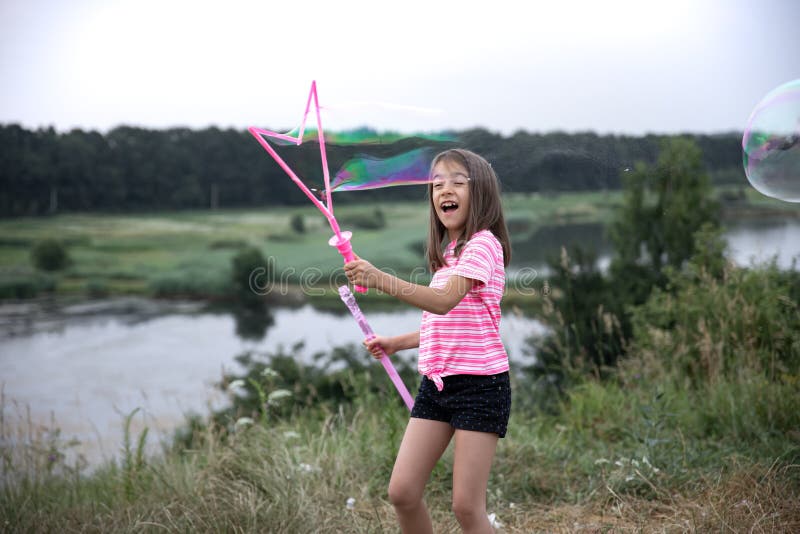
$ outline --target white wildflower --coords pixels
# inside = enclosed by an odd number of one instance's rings
[[[236,391],[244,388],[245,384],[244,380],[240,379],[237,379],[230,382],[227,387],[228,391]]]
[[[346,508],[349,510],[353,510],[355,506],[355,500],[353,497],[349,497],[346,501]]]
[[[319,471],[319,468],[306,463],[299,463],[298,468],[304,473],[311,473]]]
[[[291,392],[285,389],[279,389],[272,392],[268,395],[268,403],[272,405],[279,403],[283,399],[291,396],[292,394]]]
[[[596,460],[595,460],[594,464],[597,465],[607,464],[611,462],[608,459],[604,458],[600,458]]]
[[[496,529],[499,529],[503,527],[503,525],[501,521],[500,521],[495,513],[491,513],[487,516],[491,526]]]
[[[270,367],[266,367],[262,372],[261,375],[266,378],[276,378],[280,376],[277,372]]]
[[[254,422],[252,418],[248,417],[240,417],[235,423],[235,427],[239,427],[243,426],[252,425]]]
[[[651,464],[646,456],[642,456],[642,462],[646,465],[655,473],[659,473],[661,471],[660,470]]]
[[[517,505],[513,502],[510,502],[509,504],[509,508],[514,509],[516,506]]]

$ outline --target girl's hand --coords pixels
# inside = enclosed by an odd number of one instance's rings
[[[356,256],[355,260],[344,264],[344,271],[348,279],[351,284],[369,288],[378,288],[379,277],[383,273],[369,262]]]
[[[392,337],[377,336],[364,340],[363,344],[365,347],[372,355],[376,359],[381,359],[383,356],[381,349],[385,352],[387,356],[395,353],[399,348]]]

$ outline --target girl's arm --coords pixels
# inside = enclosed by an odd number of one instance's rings
[[[393,336],[394,347],[396,351],[408,349],[415,348],[419,347],[420,339],[420,334],[419,330],[396,336]]]
[[[379,358],[383,356],[380,349],[383,349],[389,356],[401,350],[419,347],[419,330],[402,335],[385,337],[383,336],[378,336],[365,340],[363,343],[366,348],[374,357]]]
[[[408,282],[380,270],[367,261],[359,258],[344,265],[344,270],[351,283],[370,288],[374,288],[391,295],[402,301],[432,313],[440,315],[446,314],[462,300],[474,283],[471,279],[456,275],[450,277],[442,288],[433,288]]]

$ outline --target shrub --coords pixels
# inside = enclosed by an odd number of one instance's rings
[[[239,251],[232,259],[232,281],[236,295],[245,304],[255,304],[262,301],[253,284],[253,276],[263,270],[263,277],[259,274],[259,278],[264,281],[268,281],[272,279],[271,266],[268,264],[260,250],[252,247],[248,247]]]
[[[800,316],[797,300],[800,289],[800,275],[793,271],[781,271],[774,264],[758,269],[727,268],[720,280],[703,270],[669,274],[672,291],[656,290],[647,302],[633,312],[634,336],[632,348],[651,363],[652,371],[694,386],[723,379],[734,380],[750,375],[760,375],[771,381],[779,381],[800,374]]]
[[[32,262],[37,269],[48,271],[57,271],[65,268],[71,263],[65,246],[59,241],[52,239],[46,239],[39,242],[32,248],[31,253]]]
[[[291,217],[290,222],[291,229],[296,233],[301,234],[305,233],[306,230],[302,214],[296,214]]]
[[[53,292],[56,287],[56,281],[52,276],[36,272],[30,273],[22,272],[24,273],[4,273],[0,274],[0,299],[20,299],[36,297],[40,292]]]

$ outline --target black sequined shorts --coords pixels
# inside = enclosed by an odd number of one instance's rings
[[[508,371],[494,375],[451,375],[443,378],[444,390],[438,391],[433,381],[423,376],[410,417],[447,422],[456,429],[495,433],[502,439],[506,434],[511,405],[511,391]]]

